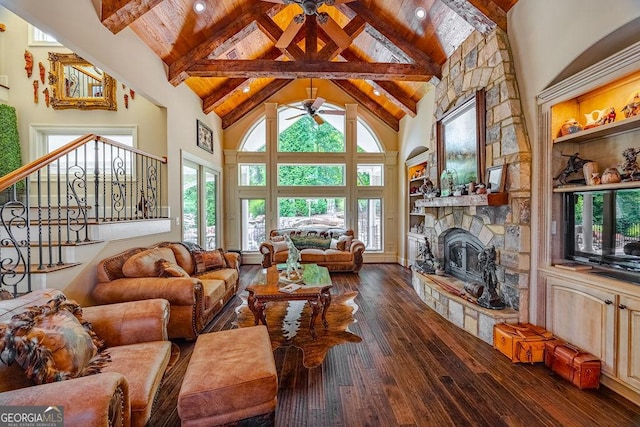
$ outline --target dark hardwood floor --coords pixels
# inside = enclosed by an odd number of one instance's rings
[[[368,264],[357,274],[333,274],[334,293],[358,290],[356,321],[349,329],[363,338],[362,343],[349,343],[332,348],[321,366],[311,369],[303,368],[300,350],[293,348],[280,348],[274,352],[279,378],[278,406],[276,416],[277,426],[505,426],[640,426],[640,408],[603,386],[597,390],[581,391],[549,372],[543,365],[514,364],[490,346],[446,321],[420,301],[410,284],[410,270],[395,264]],[[180,426],[176,404],[182,378],[193,348],[193,342],[177,341],[181,348],[181,358],[166,377],[149,426]],[[212,331],[232,328],[240,298],[234,298],[207,328]],[[242,291],[258,271],[258,266],[241,266],[241,287]],[[238,369],[250,369],[238,359]],[[215,360],[211,360],[211,369],[215,369]]]

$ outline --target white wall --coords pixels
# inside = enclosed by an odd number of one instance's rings
[[[168,176],[170,180],[168,200],[173,218],[181,216],[180,211],[181,191],[179,183],[180,171],[180,151],[184,150],[206,159],[221,169],[222,157],[220,120],[215,114],[203,115],[201,101],[184,83],[175,88],[167,80],[164,63],[128,28],[114,35],[99,22],[99,13],[92,2],[73,0],[0,0],[0,4],[34,25],[57,38],[61,43],[145,97],[156,105],[166,110],[166,140],[151,142],[162,146],[168,157]],[[214,130],[215,142],[214,154],[211,155],[195,145],[196,119],[204,121]],[[165,238],[180,239],[180,229],[174,224],[171,234]],[[22,62],[22,56],[10,60]]]

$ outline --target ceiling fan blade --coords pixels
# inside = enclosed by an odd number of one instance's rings
[[[296,20],[292,20],[284,31],[281,36],[276,43],[274,47],[281,49],[286,49],[293,40],[304,23],[297,23]]]
[[[319,115],[315,114],[312,117],[317,124],[320,125],[324,124],[325,122]]]
[[[306,111],[305,109],[298,106],[286,104],[282,105],[284,107],[295,109],[302,111]]]
[[[352,44],[352,40],[350,36],[343,30],[337,22],[327,15],[327,20],[324,24],[320,24],[329,37],[343,50],[347,48]]]
[[[345,112],[340,110],[320,110],[316,112],[319,114],[330,115],[345,115]]]
[[[286,118],[285,120],[290,120],[300,117],[304,116],[308,113],[301,113],[303,114],[299,114],[291,117]]]
[[[329,0],[324,3],[330,6],[338,5],[348,3],[355,1],[356,0],[332,0],[334,1]],[[265,1],[270,1],[268,0],[262,0]]]
[[[321,97],[317,97],[311,106],[312,111],[313,110],[317,110],[325,101],[325,99]]]
[[[262,0],[262,1],[281,4],[286,4],[285,0]],[[336,2],[340,0],[338,0],[335,2],[338,3]]]

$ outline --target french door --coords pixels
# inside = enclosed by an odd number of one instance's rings
[[[208,250],[220,247],[219,237],[221,233],[217,232],[218,220],[218,210],[220,173],[212,168],[188,159],[183,159],[182,166],[182,241],[196,243]]]

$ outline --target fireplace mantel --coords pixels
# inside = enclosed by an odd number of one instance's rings
[[[415,201],[415,207],[442,207],[465,206],[494,206],[507,205],[509,198],[508,193],[504,192],[502,193],[479,194],[460,196],[440,197],[428,199],[420,199]]]

